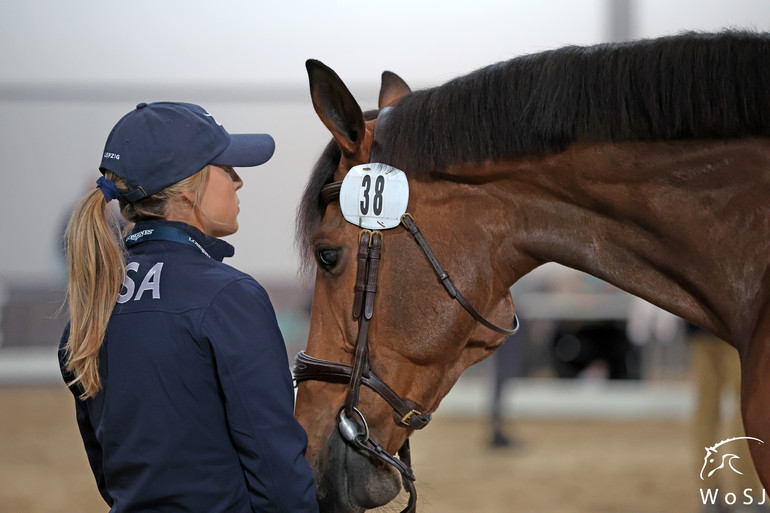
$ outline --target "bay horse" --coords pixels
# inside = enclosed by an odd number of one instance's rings
[[[516,324],[510,286],[542,263],[556,262],[598,277],[714,333],[738,349],[742,367],[742,410],[746,435],[770,442],[770,329],[770,41],[768,34],[729,31],[715,34],[691,33],[626,43],[562,48],[491,65],[436,87],[413,92],[399,76],[383,72],[378,110],[364,113],[335,71],[313,59],[306,63],[313,107],[333,136],[311,174],[298,213],[298,245],[317,267],[307,349],[299,355],[294,369],[299,388],[295,413],[309,435],[307,457],[314,469],[322,512],[359,512],[389,503],[405,485],[411,496],[406,510],[414,511],[414,476],[409,465],[408,436],[425,425],[465,368],[492,354]],[[409,180],[405,214],[387,229],[362,229],[363,223],[344,219],[346,176],[380,167]],[[770,486],[770,443],[751,445],[753,461],[765,487]],[[361,177],[352,179],[355,188],[367,185]]]

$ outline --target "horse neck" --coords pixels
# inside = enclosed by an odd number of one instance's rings
[[[632,143],[595,145],[577,144],[557,155],[510,159],[473,168],[464,165],[447,171],[448,176],[461,174],[498,198],[504,197],[508,208],[504,230],[507,247],[496,266],[511,273],[507,278],[510,284],[541,263],[552,261],[591,274],[705,328],[734,343],[751,336],[751,331],[767,301],[763,291],[768,280],[768,242],[767,199],[770,195],[770,145],[765,139],[723,142]]]

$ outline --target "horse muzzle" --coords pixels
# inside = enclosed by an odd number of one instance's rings
[[[344,439],[338,428],[331,433],[324,454],[319,455],[317,474],[319,503],[321,513],[358,513],[387,504],[398,495],[402,487],[401,474],[392,466],[379,459],[373,459],[355,449],[354,445]],[[350,424],[349,429],[356,430]],[[355,436],[359,433],[350,431]]]

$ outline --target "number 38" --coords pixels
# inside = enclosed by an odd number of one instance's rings
[[[371,200],[371,205],[372,211],[375,216],[379,216],[382,212],[383,204],[383,198],[382,194],[385,186],[385,177],[382,175],[378,175],[375,180],[374,189],[374,194]],[[363,195],[363,199],[360,203],[360,211],[362,215],[368,215],[370,207],[371,175],[366,174],[362,179]]]

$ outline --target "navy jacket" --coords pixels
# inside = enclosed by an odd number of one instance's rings
[[[312,472],[304,456],[308,438],[293,414],[294,395],[285,347],[268,294],[252,277],[220,262],[235,251],[230,245],[183,223],[156,221],[137,224],[133,232],[137,244],[129,248],[126,277],[100,352],[99,370],[103,388],[93,399],[75,401],[77,420],[88,457],[100,491],[114,513],[145,512],[318,512]],[[165,231],[179,240],[144,240]],[[61,367],[65,382],[73,378]],[[76,397],[82,392],[74,385],[71,390]],[[68,329],[62,339],[62,347],[68,336]]]

